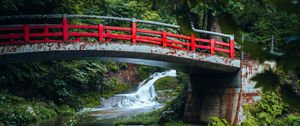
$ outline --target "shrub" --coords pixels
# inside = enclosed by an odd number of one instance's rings
[[[230,124],[224,119],[220,119],[219,117],[213,116],[214,117],[209,117],[209,121],[208,126],[230,126]]]

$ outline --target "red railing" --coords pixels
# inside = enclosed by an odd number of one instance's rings
[[[145,29],[141,29],[137,28],[137,21],[145,23],[147,21],[133,19],[129,21],[131,21],[131,27],[109,26],[105,26],[101,24],[97,25],[77,25],[68,23],[68,18],[65,16],[60,24],[33,24],[11,25],[0,25],[0,46],[15,45],[20,45],[38,43],[49,43],[56,42],[54,43],[71,42],[80,42],[87,41],[86,38],[93,39],[100,43],[109,42],[112,40],[119,40],[131,42],[132,44],[136,44],[145,43],[153,45],[157,45],[168,48],[174,48],[179,50],[183,50],[195,52],[203,52],[203,50],[208,50],[209,53],[215,56],[216,52],[228,54],[230,58],[234,58],[234,41],[231,37],[228,42],[223,42],[212,39],[208,39],[198,38],[193,34],[189,36],[162,31],[158,31]],[[156,22],[159,26],[160,25],[172,26],[173,25]],[[124,18],[125,21],[128,21],[128,18]],[[122,20],[123,18],[119,18],[116,20]]]

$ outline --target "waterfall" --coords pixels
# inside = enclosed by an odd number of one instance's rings
[[[113,97],[103,101],[104,105],[102,108],[109,108],[113,107],[122,108],[138,108],[152,106],[159,105],[159,103],[155,101],[155,99],[157,95],[155,90],[154,83],[159,79],[168,76],[175,77],[176,75],[176,70],[170,70],[168,71],[162,72],[158,72],[151,75],[151,76],[140,83],[139,84],[138,90],[136,92],[127,94],[118,94],[114,96]]]

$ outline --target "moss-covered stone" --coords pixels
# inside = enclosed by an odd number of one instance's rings
[[[75,109],[70,107],[71,106],[65,105],[61,105],[63,106],[59,106],[58,109],[58,113],[61,115],[66,116],[70,116],[75,115]]]
[[[158,79],[155,83],[155,88],[157,92],[158,97],[157,98],[158,101],[162,103],[168,103],[172,101],[182,93],[180,92],[183,92],[185,87],[189,82],[189,78],[187,74],[181,72],[177,72],[177,76],[175,77],[169,77],[169,76]]]
[[[158,91],[163,90],[172,90],[176,89],[176,88],[178,85],[178,81],[176,77],[172,77],[168,76],[166,77],[164,77],[157,80],[154,85],[155,85],[155,89]]]
[[[127,90],[128,86],[128,84],[124,82],[117,78],[113,78],[113,79],[108,80],[104,82],[102,86],[103,86],[102,89],[101,93],[103,97],[110,97],[117,93],[122,93]]]
[[[90,93],[83,94],[82,98],[83,104],[82,106],[90,108],[95,107],[99,105],[100,105],[100,93],[98,92],[88,92]]]
[[[137,70],[139,70],[136,72],[138,72],[140,80],[143,80],[147,78],[152,74],[155,72],[157,72],[162,71],[167,69],[163,68],[155,67],[151,66],[139,65]]]

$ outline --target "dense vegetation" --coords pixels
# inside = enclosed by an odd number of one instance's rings
[[[184,34],[188,34],[192,33],[190,21],[196,28],[233,34],[236,36],[236,41],[246,53],[242,58],[253,60],[257,59],[261,61],[268,60],[275,60],[278,67],[274,70],[268,70],[254,78],[258,82],[257,87],[262,87],[264,92],[261,101],[244,107],[247,117],[243,125],[281,125],[286,124],[297,125],[299,121],[300,91],[299,92],[300,82],[300,53],[298,48],[300,45],[300,20],[299,16],[300,12],[300,5],[298,0],[258,0],[254,1],[240,0],[145,0],[75,0],[2,0],[0,6],[0,15],[32,14],[60,13],[106,15],[121,17],[134,17],[147,20],[154,20],[173,24],[177,24],[183,27],[181,31],[170,30],[173,32],[180,32]],[[119,92],[123,92],[126,88],[128,84],[121,78],[106,78],[107,72],[117,72],[123,69],[127,69],[126,64],[108,63],[104,63],[96,61],[51,61],[49,62],[35,62],[18,64],[0,65],[0,99],[0,125],[15,124],[23,124],[35,120],[45,119],[64,112],[73,113],[80,108],[84,106],[92,107],[98,105],[98,100],[100,96],[107,97]],[[141,66],[137,68],[140,80],[146,78],[149,73],[159,70],[152,67]],[[171,78],[165,78],[157,82],[158,89],[168,89],[166,85],[160,85],[159,83],[171,84],[177,82]],[[211,117],[212,125],[229,125],[225,120]],[[214,36],[210,36],[199,34],[195,35],[207,38],[223,39]],[[274,49],[269,45],[273,35]],[[129,25],[119,22],[109,22],[121,25]],[[99,83],[101,86],[101,94],[97,93],[99,88]],[[151,26],[140,26],[151,28],[160,29],[159,28]],[[238,51],[236,58],[242,57]]]
[[[258,102],[251,104],[248,105],[244,107],[247,118],[246,119],[242,124],[243,125],[255,126],[256,125],[273,125],[282,126],[286,125],[295,126],[300,124],[300,117],[299,113],[295,112],[288,104],[283,102],[281,96],[278,96],[278,92],[273,92],[269,91],[262,94],[262,99]]]

